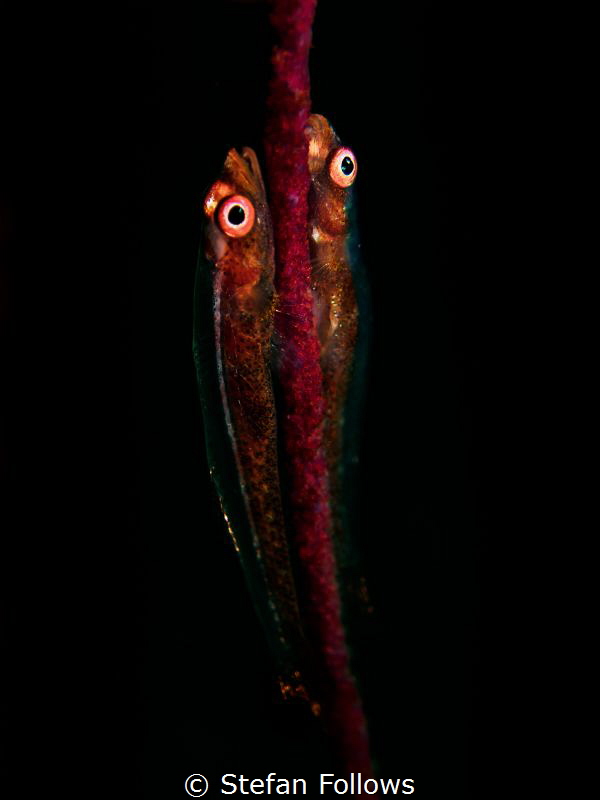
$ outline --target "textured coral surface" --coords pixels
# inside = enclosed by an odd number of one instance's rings
[[[279,295],[276,322],[282,350],[280,378],[284,408],[280,418],[295,548],[299,558],[307,599],[304,611],[309,636],[317,647],[324,674],[324,718],[346,769],[371,773],[365,723],[358,694],[351,674],[342,621],[331,532],[332,524],[329,497],[326,459],[323,446],[323,424],[325,408],[319,342],[314,321],[308,231],[308,199],[310,184],[305,128],[310,111],[310,88],[308,58],[316,0],[275,0],[272,17],[277,40],[273,55],[273,74],[270,88],[268,121],[265,145],[277,262],[276,284]]]

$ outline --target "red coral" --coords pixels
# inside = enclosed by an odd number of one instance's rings
[[[277,260],[277,287],[279,298],[276,324],[282,347],[280,374],[283,405],[281,431],[286,460],[285,470],[293,525],[294,546],[298,554],[308,595],[307,627],[321,654],[326,685],[330,686],[323,708],[325,719],[346,769],[371,774],[365,723],[358,694],[350,670],[342,619],[331,532],[332,523],[326,461],[323,448],[324,401],[320,360],[320,348],[314,323],[308,231],[308,198],[310,183],[308,168],[308,148],[304,130],[310,111],[310,86],[308,62],[316,0],[275,0],[271,20],[278,39],[273,55],[273,74],[270,86],[269,113],[265,146]]]

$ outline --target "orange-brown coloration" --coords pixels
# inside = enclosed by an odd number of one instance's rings
[[[350,150],[340,147],[339,139],[325,118],[319,115],[310,115],[306,131],[309,143],[309,169],[312,181],[309,224],[312,270],[312,284],[316,322],[321,348],[321,363],[326,406],[324,436],[332,500],[335,536],[338,546],[342,535],[341,507],[342,503],[342,460],[344,425],[344,411],[358,329],[358,307],[348,253],[348,184],[342,185],[331,176],[355,179],[356,171],[356,159]],[[345,156],[350,156],[355,164],[351,176],[344,176],[339,167]]]
[[[216,208],[217,208],[219,201],[225,197],[234,193],[234,187],[230,184],[220,180],[218,180],[213,184],[208,192],[204,201],[203,208],[204,212],[207,217],[212,217]]]
[[[261,566],[273,617],[277,620],[276,636],[292,650],[302,647],[302,634],[286,538],[280,491],[276,439],[276,417],[270,370],[270,358],[275,306],[274,273],[274,252],[271,225],[260,169],[254,152],[246,147],[241,156],[233,149],[228,154],[221,177],[209,190],[204,206],[206,218],[205,239],[205,256],[213,264],[212,277],[216,352],[221,396],[252,537],[255,554]],[[222,232],[219,211],[224,199],[233,194],[253,209],[254,223],[246,235],[232,238]],[[282,685],[293,685],[295,695],[307,694],[294,668]]]
[[[312,713],[317,717],[321,715],[321,705],[317,702],[311,699],[302,681],[302,677],[300,671],[295,671],[291,677],[292,681],[287,681],[281,678],[279,680],[280,690],[284,698],[288,700],[300,700],[306,702],[310,707]]]

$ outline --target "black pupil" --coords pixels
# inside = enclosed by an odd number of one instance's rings
[[[239,225],[243,223],[245,219],[245,212],[243,208],[239,205],[235,205],[228,211],[228,220],[230,224],[235,225]]]
[[[350,157],[347,156],[342,159],[341,165],[341,171],[347,176],[353,172],[354,168],[354,163]]]

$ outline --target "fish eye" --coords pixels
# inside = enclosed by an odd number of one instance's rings
[[[356,159],[353,153],[349,148],[342,147],[335,150],[330,158],[329,165],[329,173],[332,180],[339,186],[345,188],[350,186],[354,182],[357,171],[357,164]]]
[[[255,213],[254,206],[248,198],[242,195],[233,195],[223,200],[220,205],[217,214],[217,218],[218,224],[223,233],[233,238],[237,238],[245,236],[252,230],[255,220]]]

